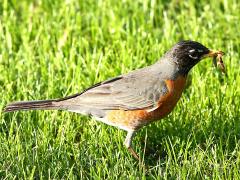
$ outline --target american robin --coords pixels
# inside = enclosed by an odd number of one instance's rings
[[[158,61],[154,64],[108,80],[96,84],[80,93],[70,96],[58,99],[49,100],[31,101],[14,102],[7,105],[4,110],[6,112],[10,112],[20,110],[25,110],[38,109],[42,110],[49,109],[65,110],[78,113],[92,116],[97,120],[127,131],[127,135],[124,144],[136,159],[140,158],[131,146],[132,139],[136,131],[142,127],[150,123],[160,119],[168,115],[173,110],[181,96],[185,85],[187,76],[192,67],[198,63],[202,59],[208,57],[215,57],[223,53],[220,51],[212,51],[198,42],[187,40],[189,41],[181,41],[176,44]]]

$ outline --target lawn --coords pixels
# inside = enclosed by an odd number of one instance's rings
[[[37,1],[23,0],[0,0],[0,99],[0,177],[8,179],[24,178],[35,179],[79,179],[83,178],[96,179],[137,179],[240,179],[240,100],[240,2],[236,0],[202,1],[192,0],[188,1],[130,0],[119,1],[109,0],[88,0],[84,1],[64,0],[42,0]],[[189,39],[198,41],[210,48],[223,50],[226,54],[223,59],[227,68],[228,76],[224,76],[212,66],[212,59],[207,59],[197,65],[191,72],[189,78],[189,84],[174,111],[167,117],[140,130],[134,139],[133,146],[145,162],[145,168],[131,156],[123,145],[126,132],[95,121],[89,117],[62,111],[24,111],[12,113],[3,113],[2,110],[9,101],[26,100],[49,99],[70,95],[81,91],[97,82],[155,63],[173,44],[183,39]]]

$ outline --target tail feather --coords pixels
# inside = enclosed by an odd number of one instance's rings
[[[4,108],[4,112],[11,112],[21,110],[28,110],[37,109],[41,110],[52,109],[59,109],[59,106],[56,100],[40,100],[38,101],[26,101],[14,102],[9,104]]]

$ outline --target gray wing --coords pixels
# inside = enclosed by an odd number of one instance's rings
[[[167,88],[165,83],[159,76],[154,73],[152,75],[146,74],[143,70],[141,71],[135,71],[132,73],[114,78],[104,82],[97,84],[81,93],[81,94],[66,98],[65,104],[76,107],[77,106],[81,107],[85,107],[102,110],[108,110],[119,109],[128,110],[147,109],[151,109],[157,106],[158,101],[162,95],[163,95],[167,92]]]

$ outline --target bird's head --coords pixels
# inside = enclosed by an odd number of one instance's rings
[[[205,58],[208,57],[215,57],[219,54],[223,54],[223,52],[221,51],[214,51],[209,49],[200,43],[195,41],[191,41],[189,40],[187,41],[181,41],[176,44],[168,51],[166,55],[167,55],[168,59],[170,58],[179,68],[183,73],[188,73],[190,69],[200,61]]]

